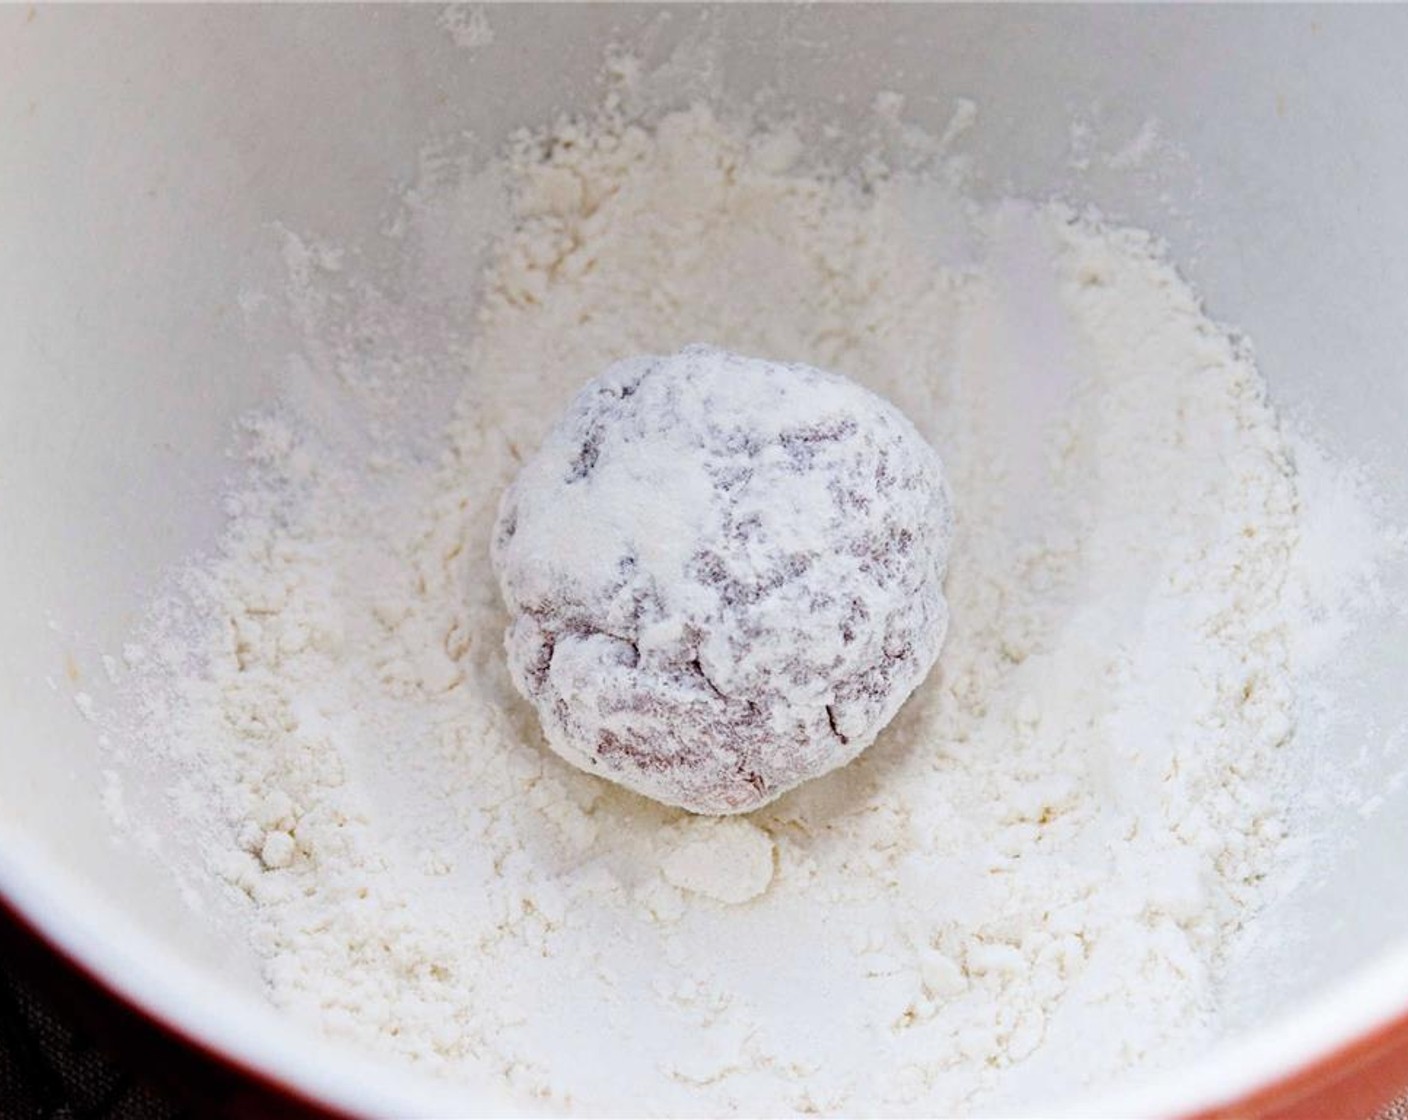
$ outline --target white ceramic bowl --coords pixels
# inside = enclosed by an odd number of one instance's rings
[[[95,732],[71,701],[76,686],[103,691],[98,653],[120,647],[162,570],[215,540],[231,419],[279,390],[269,342],[242,333],[238,294],[251,277],[271,274],[269,222],[351,243],[383,220],[391,190],[414,176],[418,149],[430,138],[470,129],[490,148],[510,130],[595,99],[599,64],[609,43],[634,44],[656,61],[692,35],[713,40],[723,88],[745,98],[764,85],[845,120],[881,88],[903,92],[914,119],[939,129],[960,95],[981,106],[970,144],[985,170],[979,185],[1037,195],[1070,190],[1067,151],[1071,113],[1096,111],[1110,135],[1131,135],[1151,115],[1186,154],[1155,181],[1089,175],[1076,193],[1165,234],[1216,314],[1250,332],[1278,402],[1390,481],[1389,511],[1408,519],[1408,317],[1408,9],[814,7],[699,9],[523,6],[490,10],[492,44],[457,47],[430,8],[0,8],[0,893],[42,935],[128,1000],[208,1047],[309,1097],[357,1114],[465,1113],[467,1104],[401,1073],[359,1064],[282,1020],[265,1003],[239,931],[190,907],[169,874],[132,842],[116,843],[101,801],[103,767]],[[1313,876],[1277,912],[1310,934],[1288,967],[1247,959],[1242,987],[1263,992],[1255,1014],[1226,1046],[1193,1066],[1070,1109],[1171,1114],[1218,1106],[1289,1077],[1408,1013],[1408,785],[1388,786],[1408,715],[1408,634],[1402,620],[1366,626],[1356,653],[1359,680],[1339,740],[1323,746],[1327,766],[1356,764],[1387,802],[1376,815],[1332,807],[1318,823],[1340,839],[1328,874]],[[507,1107],[487,1092],[473,1100],[486,1113]],[[157,844],[179,843],[148,820]]]

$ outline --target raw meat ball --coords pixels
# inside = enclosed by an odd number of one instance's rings
[[[692,346],[671,357],[640,357],[616,363],[581,391],[503,498],[493,542],[494,564],[511,618],[505,643],[514,684],[536,707],[549,745],[567,761],[652,798],[700,813],[725,814],[757,809],[799,783],[849,762],[872,742],[935,662],[948,623],[943,584],[953,517],[939,457],[895,407],[845,378],[802,365],[748,359],[712,347]]]

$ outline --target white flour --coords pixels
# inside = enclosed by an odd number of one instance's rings
[[[698,108],[667,117],[652,131],[614,121],[523,138],[493,175],[423,189],[406,218],[407,280],[396,299],[347,281],[338,256],[291,241],[299,310],[311,335],[304,381],[289,411],[250,422],[251,483],[233,499],[226,551],[193,577],[193,607],[166,635],[169,695],[151,700],[189,774],[173,804],[208,834],[211,860],[254,901],[249,918],[274,1000],[330,1033],[468,1083],[488,1075],[559,1107],[640,1113],[952,1111],[1015,1108],[1173,1062],[1217,1036],[1220,970],[1277,862],[1294,685],[1286,576],[1300,531],[1293,471],[1249,353],[1211,322],[1149,236],[1104,227],[1058,206],[974,207],[935,183],[876,175],[862,185],[793,170],[795,138],[729,129]],[[572,769],[543,748],[534,716],[509,684],[488,543],[500,491],[578,385],[614,359],[703,339],[742,352],[842,371],[897,403],[945,456],[958,518],[947,585],[952,629],[936,670],[863,758],[747,817],[711,821],[649,803]],[[462,304],[480,272],[446,248],[471,241],[462,206],[491,196],[506,184],[514,221],[495,245],[477,313]],[[463,385],[463,397],[440,444],[412,431],[397,383],[438,373]]]

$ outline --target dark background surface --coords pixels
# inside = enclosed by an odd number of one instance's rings
[[[90,1034],[53,1007],[23,976],[23,969],[10,956],[0,962],[0,1118],[6,1120],[192,1120],[202,1113],[194,1105],[177,1105],[121,1061],[115,1061]]]
[[[36,928],[4,899],[0,897],[0,1120],[337,1120],[339,1115],[302,1099],[291,1090],[183,1038],[110,992],[94,977],[49,945]]]

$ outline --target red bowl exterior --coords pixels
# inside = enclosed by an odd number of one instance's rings
[[[1284,1078],[1229,1105],[1197,1114],[1188,1120],[1372,1120],[1408,1090],[1408,1015],[1403,1016]]]

